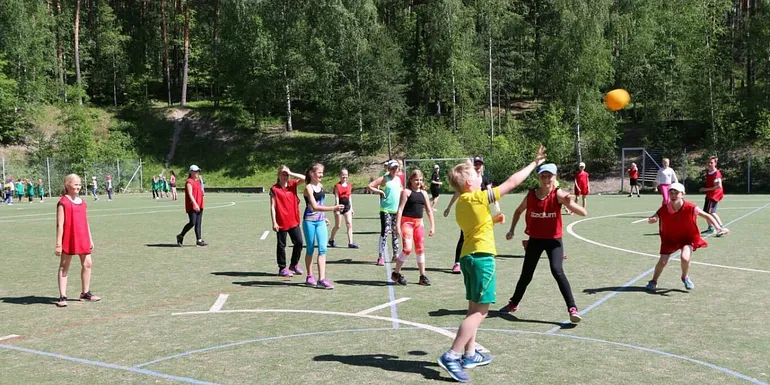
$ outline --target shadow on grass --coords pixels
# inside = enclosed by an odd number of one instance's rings
[[[241,277],[278,277],[278,273],[256,272],[246,272],[231,271],[227,272],[213,272],[210,274],[220,276]]]
[[[645,219],[649,217],[650,216],[636,216],[627,215],[623,216],[619,216],[615,218],[633,219]]]
[[[354,280],[337,280],[333,283],[344,285],[355,286],[374,286],[381,287],[393,285],[391,282],[381,281]]]
[[[251,281],[237,282],[233,282],[233,284],[244,286],[253,287],[280,287],[278,286],[287,287],[311,287],[302,282],[294,281],[294,282],[286,280],[287,281]]]
[[[375,235],[375,234],[379,235],[381,233],[378,231],[354,231],[353,234],[360,235]]]
[[[429,272],[438,272],[446,274],[450,274],[455,275],[452,271],[451,268],[446,269],[438,268],[426,268],[425,270]],[[419,269],[415,267],[404,267],[403,266],[402,271],[418,271]]]
[[[506,259],[510,258],[517,259],[521,259],[525,257],[524,255],[519,255],[503,254],[499,254],[494,257],[496,258],[502,258]]]
[[[326,263],[329,264],[351,264],[370,265],[375,265],[376,261],[374,260],[369,261],[355,260],[347,258],[346,259],[334,260],[327,260]]]
[[[313,358],[314,361],[323,362],[337,362],[352,366],[379,368],[383,370],[402,373],[413,373],[422,375],[425,379],[449,382],[455,382],[448,378],[441,377],[440,372],[433,368],[438,368],[438,364],[432,361],[400,360],[398,356],[386,354],[339,355],[331,354],[317,356]]]
[[[354,217],[354,220],[378,220],[381,218],[377,217]]]
[[[0,297],[0,301],[11,304],[22,305],[48,304],[53,304],[57,302],[59,298],[50,297],[28,296],[22,297]]]
[[[511,314],[498,312],[499,311],[490,310],[488,314],[488,318],[501,318],[509,321],[516,322],[543,324],[559,326],[563,329],[571,329],[577,326],[576,325],[570,324],[563,324],[559,322],[551,321],[527,319],[517,317]],[[454,310],[442,309],[427,312],[430,317],[436,317],[454,315],[461,315],[463,316],[467,314],[467,309]]]
[[[647,290],[644,286],[629,286],[625,287],[611,286],[612,287],[591,288],[582,290],[585,293],[591,295],[601,292],[639,292],[654,295],[668,296],[668,293],[674,292],[683,293],[689,293],[688,291],[679,289],[658,289],[652,292]]]
[[[146,247],[167,248],[176,248],[180,247],[176,244],[166,243],[159,243],[157,244],[145,244]],[[194,245],[193,245],[191,246],[196,246]]]
[[[658,236],[661,234],[657,233],[647,233],[643,234],[643,236]]]

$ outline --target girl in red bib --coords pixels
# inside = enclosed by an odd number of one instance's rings
[[[86,212],[87,207],[86,202],[78,196],[82,186],[80,177],[75,174],[70,174],[64,178],[64,194],[60,199],[57,205],[57,225],[55,255],[60,256],[60,262],[58,272],[59,299],[56,305],[60,307],[67,306],[66,290],[71,259],[73,255],[79,255],[81,262],[81,281],[82,289],[79,300],[88,301],[97,301],[101,299],[90,292],[90,283],[92,264],[91,253],[94,247]]]
[[[565,206],[571,211],[582,216],[586,216],[586,209],[571,200],[569,193],[556,188],[554,184],[558,170],[554,164],[543,164],[538,170],[539,187],[530,191],[515,212],[510,230],[506,236],[507,241],[512,239],[516,225],[522,215],[526,210],[526,228],[525,233],[530,237],[527,243],[522,271],[514,293],[506,306],[500,309],[500,313],[509,313],[517,311],[521,300],[533,276],[541,255],[545,251],[548,257],[552,275],[556,280],[567,307],[571,323],[578,323],[582,319],[579,313],[567,278],[562,267],[563,262],[562,221],[561,206]]]
[[[717,221],[709,214],[703,211],[694,204],[684,200],[685,188],[681,183],[672,183],[669,188],[669,203],[662,206],[653,216],[648,219],[648,223],[659,223],[659,230],[661,242],[660,253],[660,259],[656,265],[652,279],[647,283],[646,290],[655,291],[657,287],[657,281],[671,256],[674,252],[681,251],[680,255],[682,275],[681,279],[688,291],[694,289],[694,284],[688,275],[690,259],[693,252],[699,248],[709,246],[701,237],[697,222],[698,215],[705,219],[721,233],[726,234],[730,231],[721,227]]]
[[[354,213],[352,206],[352,186],[348,180],[348,170],[343,168],[340,172],[340,180],[334,187],[334,195],[336,200],[335,204],[345,206],[340,212],[334,212],[335,224],[332,230],[329,242],[329,247],[337,247],[335,240],[334,241],[337,231],[339,230],[342,217],[344,217],[347,230],[348,244],[348,248],[357,249],[360,247],[353,242],[352,217]]]

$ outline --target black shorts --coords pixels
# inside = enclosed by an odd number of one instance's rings
[[[339,200],[339,204],[344,205],[343,211],[342,209],[340,212],[340,214],[344,214],[350,211],[351,210],[351,206],[350,202],[348,198],[340,198]]]
[[[631,178],[630,181],[630,185],[633,186],[637,186],[638,184],[638,179],[634,178]]]
[[[705,202],[704,204],[703,211],[710,214],[716,212],[718,204],[718,202],[714,200],[707,198],[705,198]]]
[[[440,191],[438,187],[432,187],[431,185],[430,190],[431,195],[434,199],[440,196]]]
[[[171,183],[170,186],[172,188],[176,188],[176,183]]]

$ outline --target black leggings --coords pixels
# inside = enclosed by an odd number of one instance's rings
[[[180,235],[184,238],[185,234],[194,227],[195,229],[196,241],[202,240],[201,231],[201,225],[203,212],[203,208],[199,212],[191,211],[187,212],[189,221],[184,227]]]
[[[457,243],[455,255],[455,264],[459,263],[461,256],[461,251],[463,247],[464,243],[464,234],[462,230],[460,232],[460,237]]]
[[[291,260],[291,265],[298,265],[303,247],[303,238],[300,226],[296,226],[287,230],[279,230],[277,233],[277,249],[276,254],[279,270],[286,268],[286,254],[285,249],[287,245],[287,234],[291,239],[293,246]]]
[[[550,265],[551,273],[556,280],[560,291],[568,308],[576,307],[575,303],[568,280],[562,268],[564,253],[562,239],[541,239],[529,238],[527,246],[522,271],[514,293],[510,300],[512,304],[519,305],[528,285],[531,281],[541,255],[544,250],[547,254]]]

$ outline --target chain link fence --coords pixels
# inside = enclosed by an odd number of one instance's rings
[[[81,176],[83,187],[80,193],[85,194],[94,177],[97,182],[98,192],[106,194],[106,185],[107,175],[112,178],[113,193],[143,192],[143,172],[141,159],[126,159],[104,160],[76,166],[55,158],[29,159],[18,157],[8,157],[2,156],[2,179],[7,182],[12,178],[16,181],[22,179],[29,179],[36,185],[38,180],[42,180],[48,197],[57,196],[61,194],[63,180],[66,175],[85,170]]]

